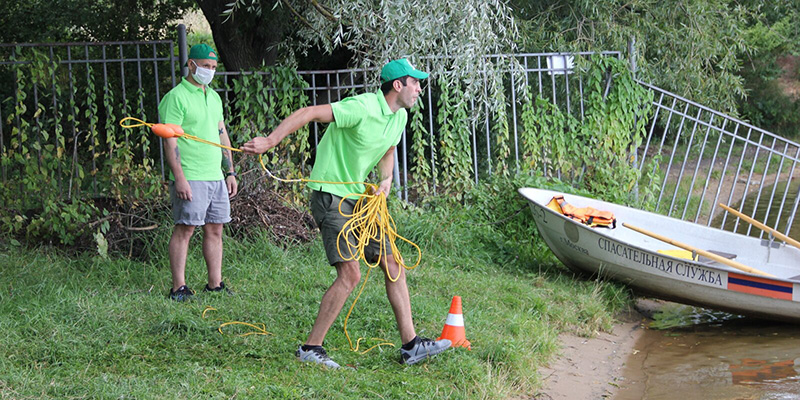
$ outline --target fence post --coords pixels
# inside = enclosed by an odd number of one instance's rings
[[[186,63],[188,62],[187,48],[186,31],[185,25],[179,24],[177,28],[178,30],[178,38],[179,60],[180,75],[182,77],[187,75],[187,67]]]
[[[628,49],[630,68],[634,79],[636,79],[636,75],[637,69],[636,60],[635,37],[632,36],[628,42]]]
[[[795,217],[797,216],[798,206],[800,206],[800,188],[799,186],[796,194],[794,204],[790,215],[787,221],[785,232],[786,237],[790,235],[791,230]],[[791,181],[786,182],[787,187],[790,185]],[[780,209],[779,214],[780,216]],[[777,223],[776,226],[777,228]]]
[[[2,107],[0,107],[0,154],[4,154],[4,143],[3,128]],[[6,169],[5,164],[0,163],[1,176],[2,180],[0,182],[6,183]]]
[[[628,42],[628,53],[631,72],[632,76],[635,81],[636,77],[636,59],[635,36],[631,36]],[[633,149],[633,166],[638,169],[638,149]],[[632,193],[637,202],[639,198],[638,193],[638,186],[639,180],[637,179],[634,185]],[[638,129],[638,117],[636,117],[634,124],[634,129]]]
[[[402,189],[400,181],[399,164],[399,157],[398,152],[395,146],[394,153],[393,179],[394,186],[397,190],[397,195],[398,199],[402,200]],[[388,198],[388,192],[387,195]],[[382,178],[384,177],[379,177]]]

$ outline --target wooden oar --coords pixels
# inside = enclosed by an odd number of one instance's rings
[[[783,241],[788,244],[790,244],[800,249],[800,242],[799,242],[756,220],[747,216],[740,212],[732,208],[721,203],[718,204],[726,210],[731,213],[762,230],[763,231],[770,233],[775,237]]]
[[[776,278],[776,276],[767,273],[712,253],[674,240],[658,234],[631,225],[627,223],[621,224],[625,227],[667,243],[693,252],[718,262],[749,273],[761,275]]]

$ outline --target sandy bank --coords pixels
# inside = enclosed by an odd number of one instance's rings
[[[543,378],[544,388],[532,398],[538,400],[613,399],[618,390],[626,384],[622,372],[628,358],[639,352],[635,348],[637,341],[644,335],[652,310],[657,309],[660,303],[655,300],[637,300],[636,309],[619,317],[620,321],[611,332],[603,332],[592,338],[586,338],[573,335],[563,335],[560,339],[562,347],[558,356],[545,368],[540,371]]]

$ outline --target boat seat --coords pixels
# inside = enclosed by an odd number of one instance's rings
[[[675,257],[691,260],[693,259],[693,251],[678,249],[680,250],[658,250],[658,253],[669,255]],[[715,250],[705,250],[714,254],[727,259],[731,260],[735,259],[738,255]],[[697,262],[708,264],[713,263],[716,261],[698,254]]]
[[[707,251],[714,254],[727,259],[732,260],[736,258],[738,256],[735,254],[729,253],[713,250],[705,250]],[[709,258],[707,258],[703,256],[699,256],[698,258],[698,262],[704,263],[708,263],[715,262],[715,261]]]

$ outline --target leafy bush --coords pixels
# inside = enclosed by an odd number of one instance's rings
[[[109,230],[108,220],[96,222],[108,216],[111,206],[128,211],[149,203],[152,198],[164,198],[160,174],[156,172],[154,157],[158,142],[148,135],[132,135],[117,124],[117,115],[129,115],[134,111],[143,118],[147,118],[144,103],[145,94],[141,88],[131,94],[133,101],[116,96],[107,83],[101,90],[96,83],[91,65],[86,65],[86,79],[80,81],[60,68],[60,59],[36,48],[17,48],[15,59],[29,63],[11,66],[16,81],[13,108],[5,122],[12,128],[0,158],[6,174],[0,186],[0,197],[4,210],[0,225],[4,234],[31,242],[83,247],[97,241],[93,236],[105,234]]]
[[[639,179],[639,170],[633,167],[629,159],[644,138],[646,122],[652,110],[652,93],[635,82],[624,61],[610,57],[592,57],[584,68],[587,72],[584,92],[585,100],[585,112],[582,121],[566,113],[555,105],[539,96],[533,99],[528,94],[524,99],[521,116],[523,129],[520,135],[524,171],[538,170],[549,176],[558,176],[578,183],[579,187],[594,195],[604,197],[611,201],[629,202],[628,195]]]

